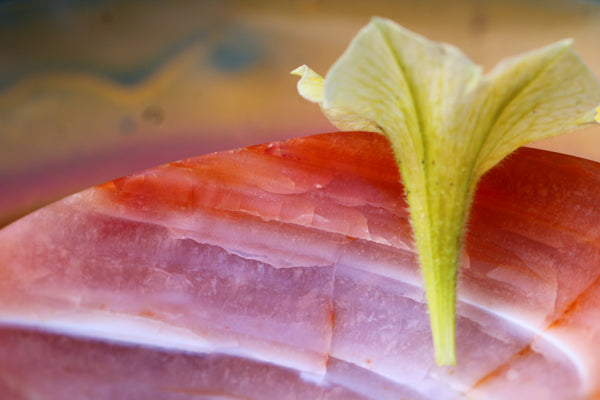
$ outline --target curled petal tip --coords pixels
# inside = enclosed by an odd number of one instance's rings
[[[302,76],[307,68],[308,68],[307,65],[304,64],[304,65],[298,67],[290,72],[291,75]]]
[[[292,75],[300,76],[297,86],[300,95],[307,100],[316,103],[322,104],[324,92],[324,78],[315,72],[306,65],[303,65],[291,71]]]

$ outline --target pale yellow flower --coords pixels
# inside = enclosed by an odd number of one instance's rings
[[[348,49],[332,67],[324,79],[306,66],[294,70],[293,74],[301,76],[297,89],[303,97],[319,104],[330,121],[341,130],[364,130],[382,133],[390,140],[406,190],[416,245],[424,278],[437,363],[441,365],[455,365],[455,315],[456,277],[465,228],[477,183],[482,175],[515,149],[527,143],[577,129],[589,123],[600,122],[600,83],[572,50],[570,40],[565,40],[504,61],[486,75],[458,49],[448,44],[432,42],[386,19],[374,18],[354,39]]]

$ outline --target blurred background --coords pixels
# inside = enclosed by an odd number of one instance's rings
[[[374,15],[388,17],[428,37],[457,45],[471,58],[489,70],[499,59],[567,37],[575,38],[574,48],[595,73],[600,77],[600,3],[563,0],[461,0],[450,2],[431,0],[371,0],[367,1],[321,0],[236,0],[144,0],[40,1],[0,1],[0,227],[26,213],[76,191],[148,167],[209,152],[335,130],[315,106],[301,99],[295,91],[296,80],[288,72],[305,63],[324,75],[355,34]],[[600,161],[600,126],[533,145]]]

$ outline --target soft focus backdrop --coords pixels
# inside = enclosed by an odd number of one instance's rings
[[[334,130],[317,109],[296,94],[296,79],[288,75],[290,70],[305,62],[323,75],[355,34],[374,15],[390,18],[430,38],[460,46],[466,54],[489,70],[499,59],[570,36],[576,40],[574,47],[585,61],[600,77],[600,7],[597,2],[468,0],[450,2],[427,0],[312,1],[308,0],[268,0],[260,1],[192,0],[18,1],[0,3],[0,226],[36,208],[81,189],[135,171],[174,160],[230,148]],[[534,145],[600,161],[600,127],[595,127]]]

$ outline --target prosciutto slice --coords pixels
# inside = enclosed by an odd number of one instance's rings
[[[600,307],[600,164],[534,149],[522,149],[485,176],[476,196],[459,278],[457,314],[457,367],[441,368],[435,365],[422,279],[415,258],[403,189],[388,142],[377,134],[357,132],[325,134],[217,153],[171,163],[94,187],[54,203],[0,230],[0,392],[12,399],[496,399],[590,399],[600,395]]]

